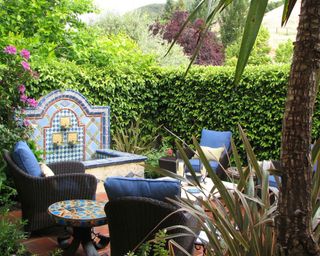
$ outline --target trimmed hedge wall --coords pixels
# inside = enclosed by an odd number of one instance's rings
[[[182,72],[176,72],[168,70],[163,71],[161,92],[163,100],[160,103],[162,111],[159,122],[166,124],[168,128],[176,132],[184,138],[191,138],[192,134],[200,135],[201,129],[204,128],[219,130],[230,130],[233,132],[235,141],[239,144],[238,127],[239,123],[245,130],[260,159],[279,158],[280,139],[282,118],[284,110],[285,94],[285,89],[288,77],[288,66],[261,66],[259,67],[248,67],[239,85],[234,87],[233,82],[234,69],[223,67],[208,68],[199,68],[193,69],[185,78]]]
[[[202,128],[233,131],[236,142],[240,145],[237,125],[241,124],[246,131],[260,159],[279,159],[281,129],[289,67],[272,65],[247,68],[239,85],[233,86],[233,69],[225,67],[193,67],[185,77],[183,69],[168,69],[151,67],[140,71],[107,68],[103,69],[90,66],[80,66],[67,62],[47,64],[37,68],[41,78],[29,88],[33,95],[37,98],[55,89],[62,88],[69,88],[77,90],[87,97],[91,104],[111,106],[112,128],[113,133],[120,126],[124,127],[132,120],[141,117],[149,133],[153,131],[162,124],[190,143],[192,135],[199,136]],[[317,106],[314,121],[314,137],[319,137],[320,117],[320,110]],[[162,130],[163,136],[169,136],[166,132]]]

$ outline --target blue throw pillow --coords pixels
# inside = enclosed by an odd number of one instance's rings
[[[30,175],[38,177],[41,177],[41,170],[37,160],[35,156],[25,141],[20,141],[15,145],[14,150],[12,156],[16,164],[23,170]]]
[[[139,197],[145,197],[163,201],[167,198],[174,198],[181,195],[180,181],[176,180],[165,180],[149,179],[137,178],[115,177],[110,177],[106,179],[104,184],[109,200],[113,200],[120,197],[134,196]]]
[[[224,147],[228,150],[228,149],[230,146],[232,133],[229,131],[215,131],[211,130],[203,129],[201,135],[200,146],[205,146],[213,148]]]

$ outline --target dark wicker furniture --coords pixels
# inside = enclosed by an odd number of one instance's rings
[[[161,229],[176,225],[182,225],[187,226],[196,231],[198,230],[196,219],[191,216],[191,215],[181,211],[176,212],[177,207],[169,203],[149,198],[139,197],[123,197],[108,202],[105,207],[105,211],[107,216],[108,221],[112,256],[122,256],[136,248],[141,242],[145,242],[154,237],[154,234]],[[192,235],[175,238],[173,239],[187,251],[188,251],[191,255],[194,247],[195,238]],[[179,233],[188,233],[183,229],[180,229],[168,232],[172,234]],[[175,249],[175,256],[186,255],[176,248]],[[157,227],[157,226],[165,217],[174,212],[175,213],[166,219]]]
[[[94,199],[96,191],[97,181],[93,175],[83,173],[85,172],[84,165],[80,162],[74,162],[70,161],[66,162],[53,163],[48,165],[55,174],[55,176],[47,177],[36,177],[29,175],[17,166],[11,157],[10,153],[4,149],[3,154],[8,166],[8,172],[12,177],[18,193],[18,197],[21,203],[22,213],[22,218],[27,221],[25,228],[26,231],[31,232],[55,225],[54,221],[52,220],[47,211],[48,207],[55,202],[72,199]]]
[[[232,151],[231,144],[227,150],[227,153],[224,152],[219,160],[220,166],[219,164],[216,170],[217,175],[224,180],[227,179],[227,175],[226,175],[225,171],[229,166],[229,159],[232,153]],[[184,150],[188,158],[189,159],[190,159],[194,156],[195,152],[195,151],[188,147],[184,147]],[[182,159],[181,153],[178,150],[176,154],[178,159]]]
[[[177,169],[177,163],[178,159],[174,157],[161,157],[159,160],[159,166],[160,168],[168,170],[174,173],[176,173]]]

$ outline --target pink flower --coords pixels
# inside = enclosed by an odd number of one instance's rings
[[[20,87],[18,89],[20,94],[24,94],[26,89],[24,85],[22,84],[18,86]]]
[[[17,51],[15,46],[9,45],[4,48],[4,52],[8,54],[16,54]]]
[[[24,49],[23,49],[20,51],[20,55],[27,60],[30,58],[30,52],[28,50]]]
[[[23,94],[23,95],[20,96],[20,101],[24,103],[26,103],[28,99],[28,97],[27,96]]]
[[[38,103],[35,99],[31,98],[29,98],[28,97],[27,102],[31,107],[37,107]]]
[[[23,125],[26,127],[30,126],[32,124],[27,120],[26,119],[23,121]]]
[[[24,69],[24,70],[29,71],[31,70],[29,63],[25,61],[22,61],[21,64]]]
[[[173,150],[171,148],[167,149],[167,152],[166,152],[168,156],[173,156]]]

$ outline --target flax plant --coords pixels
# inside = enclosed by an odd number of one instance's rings
[[[214,185],[209,193],[205,191],[203,183],[199,182],[196,178],[192,181],[187,180],[183,177],[173,174],[162,169],[157,171],[161,173],[191,184],[199,189],[201,195],[198,199],[201,205],[195,205],[193,200],[189,200],[193,197],[187,194],[187,198],[182,198],[174,202],[176,204],[198,219],[200,227],[206,234],[209,242],[203,241],[208,255],[219,255],[223,256],[228,255],[236,256],[253,255],[270,256],[275,254],[275,239],[274,220],[276,212],[277,194],[277,189],[269,188],[269,170],[263,170],[258,162],[251,146],[243,130],[239,126],[241,138],[244,144],[247,155],[248,163],[248,167],[242,167],[240,157],[233,141],[232,142],[232,148],[235,163],[240,175],[240,179],[234,185],[232,189],[227,189],[222,181],[212,169],[196,139],[192,138],[195,149],[199,152],[200,159],[207,170],[207,177],[211,179]],[[181,145],[177,142],[177,146],[181,153],[182,157],[192,176],[196,175]],[[194,234],[189,228],[185,227],[185,235],[190,235]]]
[[[212,169],[195,137],[193,137],[193,143],[195,148],[199,153],[199,157],[206,169],[208,178],[212,180],[213,186],[209,193],[205,191],[204,184],[196,179],[196,174],[181,144],[177,142],[177,147],[180,152],[186,166],[194,178],[192,181],[164,169],[155,169],[160,173],[180,180],[199,189],[200,193],[197,197],[198,204],[194,204],[194,197],[186,192],[186,197],[172,202],[181,207],[180,210],[186,211],[199,220],[200,229],[206,233],[209,241],[203,241],[205,247],[208,255],[231,256],[271,256],[276,255],[276,237],[274,221],[277,213],[278,195],[278,189],[281,186],[281,178],[277,175],[281,174],[281,170],[273,169],[266,170],[262,168],[257,159],[246,135],[239,125],[240,136],[246,150],[248,166],[242,166],[240,157],[233,141],[231,143],[234,161],[240,177],[238,180],[232,180],[231,176],[229,178],[234,184],[232,189],[228,189],[222,181]],[[316,241],[320,242],[320,203],[319,199],[320,189],[320,165],[316,164],[320,159],[320,138],[313,146],[310,157],[313,165],[312,190],[312,223],[313,235]],[[192,235],[197,236],[196,232],[187,227],[176,226],[168,228],[173,230],[181,227],[185,232],[171,235],[166,239],[171,239],[177,236]],[[278,185],[278,188],[269,186],[269,175],[274,175]],[[174,246],[181,247],[172,240],[169,242]]]

